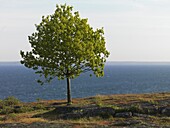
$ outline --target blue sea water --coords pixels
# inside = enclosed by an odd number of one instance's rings
[[[82,74],[77,78],[71,81],[72,87],[71,85],[72,95],[73,98],[83,97],[87,97],[96,95],[101,94],[101,95],[106,94],[119,94],[142,93],[166,92],[170,92],[170,63],[118,63],[110,63],[106,64],[105,69],[105,76],[101,78],[97,78],[94,76],[90,77],[88,73]],[[51,84],[47,84],[42,86],[35,81],[40,77],[36,75],[31,69],[28,69],[18,63],[0,63],[0,99],[3,99],[9,96],[14,96],[23,101],[26,102],[36,101],[37,98],[44,99],[66,99],[66,80],[62,80],[60,81],[56,79]]]

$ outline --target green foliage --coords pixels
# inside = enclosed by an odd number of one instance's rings
[[[139,113],[143,113],[143,110],[140,104],[132,104],[128,109],[129,111]]]
[[[126,107],[122,107],[112,106],[113,110],[114,108],[117,113],[123,112],[127,112],[140,113],[144,113],[144,111],[140,104],[133,104],[130,106]]]
[[[0,114],[4,114],[17,113],[22,113],[38,110],[45,110],[46,108],[46,106],[42,104],[29,105],[25,104],[24,104],[16,98],[12,96],[13,97],[8,97],[3,100],[0,100]]]
[[[17,120],[17,115],[15,113],[11,113],[6,115],[2,118],[3,121],[10,120],[17,121],[18,119]]]
[[[153,100],[150,100],[147,102],[153,105],[158,105],[159,103],[158,102]]]
[[[8,106],[12,106],[19,105],[21,103],[20,100],[12,96],[11,96],[9,97],[8,97],[2,101],[1,102],[3,105]]]
[[[21,102],[16,98],[12,96],[10,97],[8,97],[3,100],[0,100],[0,114],[7,114],[15,112],[14,111],[14,106],[16,106],[20,104]]]
[[[87,19],[81,19],[78,12],[72,12],[73,9],[74,8],[66,5],[60,5],[62,6],[57,5],[54,14],[50,15],[46,17],[42,16],[42,22],[38,25],[36,25],[36,30],[29,38],[29,43],[31,44],[32,50],[28,52],[21,51],[21,55],[23,59],[21,62],[23,64],[27,67],[35,70],[37,74],[44,77],[46,80],[44,81],[40,80],[36,81],[41,84],[45,82],[50,82],[53,78],[58,77],[58,79],[70,78],[74,78],[80,75],[81,73],[89,71],[93,71],[97,77],[104,75],[104,64],[109,54],[105,47],[106,42],[105,41],[103,28],[95,30],[89,25]]]
[[[2,110],[1,108],[0,110],[0,114],[6,114],[13,113],[14,112],[14,108],[9,106],[3,106]]]
[[[45,110],[46,109],[45,105],[41,104],[37,104],[34,106],[34,110]]]
[[[36,101],[39,102],[43,99],[40,98],[37,98]]]
[[[24,113],[29,112],[34,110],[34,108],[30,106],[23,106],[19,107],[20,108],[15,109],[15,113]]]
[[[104,106],[102,100],[101,96],[100,95],[96,95],[98,96],[95,96],[92,100],[93,103],[100,107],[103,107]]]
[[[14,106],[16,106],[22,103],[16,98],[12,96],[10,97],[8,97],[3,100],[0,100],[0,114],[7,114],[15,112],[14,111]]]
[[[111,105],[107,107],[111,107],[115,110],[119,110],[123,108],[113,105]]]

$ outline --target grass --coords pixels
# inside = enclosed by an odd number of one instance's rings
[[[113,95],[98,95],[94,97],[81,98],[73,99],[73,104],[68,107],[65,100],[50,100],[46,101],[41,99],[31,103],[24,103],[20,101],[14,97],[10,97],[0,101],[0,124],[16,123],[20,123],[31,124],[34,122],[40,122],[53,124],[73,126],[80,127],[103,127],[101,126],[109,127],[120,126],[118,127],[130,126],[135,127],[139,126],[144,127],[144,126],[148,127],[157,126],[164,127],[162,126],[170,127],[170,117],[165,115],[161,115],[156,109],[158,108],[165,107],[165,106],[170,107],[170,93],[156,93],[154,94],[135,94]],[[111,113],[112,109],[114,113],[119,113],[128,112],[137,113],[144,116],[133,116],[129,118],[115,117],[115,115]]]

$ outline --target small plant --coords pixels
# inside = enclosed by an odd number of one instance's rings
[[[24,113],[29,112],[34,110],[33,107],[27,106],[23,106],[17,109],[15,109],[15,113]]]
[[[0,114],[6,114],[13,113],[15,110],[14,106],[16,106],[22,103],[16,98],[12,96],[10,97],[8,97],[3,100],[0,100]]]
[[[160,104],[156,101],[152,99],[148,99],[140,98],[138,99],[142,102],[146,102],[153,105],[157,105]]]
[[[143,110],[140,104],[135,104],[131,105],[128,109],[128,111],[140,113],[144,112],[143,111]]]
[[[107,107],[111,107],[115,110],[118,110],[122,108],[119,107],[114,105],[110,106]]]
[[[4,105],[3,100],[0,100],[0,109],[2,109]]]
[[[153,100],[150,100],[147,102],[153,105],[158,105],[159,103],[157,101]]]
[[[18,119],[16,114],[15,113],[11,113],[6,115],[1,119],[4,121],[8,120],[17,121],[17,119]]]
[[[43,100],[41,98],[37,98],[36,101],[39,102]]]
[[[0,110],[0,114],[7,114],[15,112],[14,111],[13,107],[7,106],[2,106],[4,107]]]
[[[36,104],[34,107],[35,110],[41,110],[39,109],[44,110],[46,109],[44,105],[42,104]]]
[[[8,97],[2,101],[1,102],[6,106],[15,106],[20,104],[21,102],[16,98],[12,96]]]
[[[103,106],[102,99],[100,95],[96,95],[98,96],[94,97],[94,99],[92,99],[92,102],[98,106],[101,107]]]

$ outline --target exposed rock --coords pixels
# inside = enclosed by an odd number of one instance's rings
[[[20,123],[16,124],[18,123],[8,124],[0,124],[0,128],[70,128],[74,127],[70,124],[62,124],[50,123],[36,122],[37,123],[25,124]]]
[[[87,117],[92,117],[99,116],[105,118],[109,117],[110,116],[114,116],[115,114],[115,110],[113,108],[109,107],[103,107],[99,108],[101,107],[97,107],[95,108],[89,109],[85,109],[84,111],[84,115]]]
[[[20,109],[22,107],[20,106],[14,106],[14,109]]]
[[[170,107],[166,107],[161,110],[161,114],[168,116],[170,116]]]
[[[131,126],[133,126],[141,123],[141,121],[134,120],[131,120],[127,121],[119,121],[113,125],[116,126],[126,126],[127,127],[128,125],[128,128]]]
[[[142,117],[147,118],[149,116],[145,114],[133,113],[133,116]]]
[[[83,108],[76,107],[78,108],[72,107],[67,107],[63,108],[65,107],[56,108],[55,113],[59,114],[58,115],[58,118],[63,119],[78,119],[82,117],[96,117],[98,116],[104,118],[108,118],[112,116],[112,118],[115,114],[115,110],[113,108],[109,107],[98,107],[95,106],[91,107],[81,107]]]
[[[145,114],[147,114],[154,115],[159,114],[159,110],[158,106],[152,105],[153,106],[148,106],[143,108]]]
[[[124,112],[120,113],[117,113],[116,112],[115,117],[119,117],[128,118],[132,117],[132,112]]]

